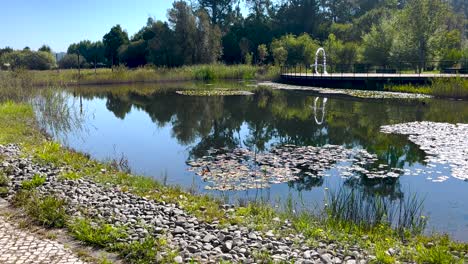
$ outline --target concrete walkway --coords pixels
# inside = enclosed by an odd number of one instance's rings
[[[65,248],[64,245],[52,240],[40,238],[40,237],[26,230],[20,229],[7,221],[3,216],[0,216],[0,263],[5,264],[36,263],[42,263],[47,264],[51,263],[70,264],[78,264],[86,263],[77,258],[71,250]],[[2,204],[1,197],[0,199],[0,207]]]

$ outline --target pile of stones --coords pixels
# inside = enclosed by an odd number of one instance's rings
[[[235,225],[222,226],[216,221],[210,223],[204,222],[189,214],[176,204],[154,201],[125,192],[112,185],[100,185],[87,178],[75,180],[64,180],[58,176],[66,169],[36,164],[29,158],[21,158],[19,147],[12,145],[0,146],[0,156],[4,157],[0,165],[0,169],[6,173],[10,180],[10,193],[9,200],[21,187],[22,181],[32,179],[34,175],[38,174],[46,177],[46,182],[36,190],[42,195],[54,195],[67,201],[67,213],[76,217],[84,216],[111,224],[115,226],[124,226],[128,236],[121,241],[128,242],[137,241],[149,236],[166,238],[170,246],[180,253],[173,260],[178,263],[187,263],[193,260],[203,263],[217,263],[222,260],[226,260],[237,263],[251,263],[258,262],[257,252],[266,252],[276,262],[284,261],[298,263],[365,263],[374,258],[356,246],[318,241],[315,247],[308,246],[303,235],[298,233],[292,233],[288,235],[280,235],[272,231],[264,232],[256,231],[247,227]],[[291,229],[291,223],[287,220],[283,222],[277,217],[277,222],[281,230]],[[233,206],[225,204],[224,209],[228,212],[233,210]]]
[[[245,148],[237,148],[230,151],[226,149],[210,149],[209,155],[193,160],[187,161],[191,171],[202,177],[204,181],[210,183],[204,188],[218,190],[238,190],[268,188],[271,184],[275,184],[298,180],[302,177],[320,177],[327,176],[326,171],[336,167],[342,177],[357,177],[365,175],[369,178],[399,177],[401,171],[397,168],[386,168],[386,165],[372,166],[378,159],[376,155],[368,153],[365,149],[350,149],[337,145],[326,145],[322,147],[287,145],[273,147],[269,152],[257,153]],[[346,166],[338,166],[338,164],[346,164]]]
[[[422,122],[415,122],[384,126],[380,127],[382,132],[387,133],[409,135],[409,140],[418,145],[427,155],[425,162],[427,162],[429,167],[433,167],[440,165],[448,164],[451,168],[451,173],[452,177],[462,180],[468,181],[468,124],[456,124],[429,122],[426,121]],[[440,176],[439,182],[446,180],[448,176]]]

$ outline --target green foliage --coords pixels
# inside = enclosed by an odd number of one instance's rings
[[[34,221],[43,226],[60,228],[65,226],[67,219],[65,208],[65,201],[54,196],[41,196],[34,191],[23,190],[16,193],[13,199],[13,203],[15,206],[23,208],[26,212]]]
[[[81,174],[80,176],[78,173],[71,171],[72,172],[68,172],[62,173],[59,177],[60,179],[65,180],[76,180],[81,178]]]
[[[363,60],[368,63],[379,65],[389,65],[391,58],[391,50],[395,33],[394,30],[389,21],[384,21],[378,25],[373,25],[370,32],[363,36]]]
[[[26,180],[21,183],[21,185],[22,189],[27,190],[31,190],[36,188],[44,184],[46,180],[46,177],[38,174],[35,174],[31,180]]]
[[[116,246],[119,252],[119,255],[123,257],[128,263],[137,264],[146,264],[155,263],[156,257],[158,253],[163,252],[167,253],[157,263],[174,263],[174,257],[177,256],[175,251],[173,251],[169,248],[165,239],[161,238],[156,238],[149,236],[140,241],[133,242],[129,244],[120,244]]]
[[[354,43],[350,42],[344,43],[336,38],[334,34],[330,34],[324,44],[325,49],[328,50],[327,55],[330,61],[328,62],[333,66],[334,64],[341,68],[338,69],[338,71],[352,71],[352,66],[350,65],[357,62],[358,53],[360,48]]]
[[[55,66],[55,59],[53,55],[49,52],[45,51],[36,51],[38,52],[27,50],[21,51],[14,51],[3,54],[0,58],[0,64],[9,64],[12,69],[25,68],[31,70],[46,70],[50,69]]]
[[[448,247],[436,245],[428,248],[424,246],[420,245],[416,247],[417,254],[416,259],[417,263],[434,264],[446,264],[463,263],[463,260],[457,260],[450,252]]]
[[[433,79],[430,85],[417,86],[409,84],[407,85],[393,85],[385,86],[385,89],[390,91],[399,92],[417,93],[434,95],[440,97],[463,98],[468,98],[468,80],[460,77],[446,79],[444,78],[439,78]]]
[[[314,63],[316,50],[320,47],[318,41],[314,40],[307,34],[303,34],[298,37],[291,35],[286,35],[278,39],[273,40],[271,47],[272,52],[276,62],[281,65],[281,63],[284,59],[285,54],[286,56],[286,63],[290,65],[295,65],[299,64],[304,65],[309,65]]]
[[[87,67],[87,62],[85,58],[83,56],[75,54],[66,54],[58,63],[59,68],[64,69],[77,69],[78,67],[83,68]]]
[[[268,53],[268,49],[266,45],[264,44],[262,44],[258,46],[257,51],[259,64],[263,64],[269,54]]]
[[[8,178],[3,171],[0,170],[0,186],[7,186],[9,182],[10,182]]]
[[[9,179],[5,174],[4,172],[0,170],[0,197],[6,197],[8,194],[8,189]]]
[[[73,218],[68,225],[68,227],[72,235],[77,239],[93,245],[104,247],[114,247],[118,240],[126,237],[127,236],[125,232],[122,228],[118,228],[113,226],[109,224],[101,223],[93,223],[90,219],[80,218]]]
[[[105,34],[103,38],[103,43],[105,51],[105,55],[107,59],[111,64],[111,66],[118,64],[119,64],[118,55],[118,49],[123,45],[127,44],[129,41],[127,32],[122,29],[120,25],[115,25],[117,26],[112,27],[109,33]]]

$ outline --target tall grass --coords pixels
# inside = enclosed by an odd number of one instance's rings
[[[409,231],[414,234],[420,234],[425,229],[426,223],[426,219],[423,215],[423,200],[419,198],[414,194],[405,199],[401,199],[396,201],[386,197],[377,195],[373,196],[366,196],[361,192],[351,189],[340,188],[334,191],[328,191],[326,195],[326,204],[325,211],[329,219],[336,222],[347,222],[355,224],[365,229],[369,229],[381,225],[387,225],[392,227],[404,236],[404,231]]]
[[[78,70],[74,69],[69,70],[49,71],[20,71],[21,78],[17,78],[16,72],[0,72],[0,87],[5,86],[3,82],[15,82],[16,87],[24,81],[30,86],[58,86],[82,84],[107,84],[130,83],[159,82],[182,81],[200,80],[204,81],[211,80],[234,79],[240,79],[249,80],[253,79],[266,80],[273,80],[278,78],[279,74],[279,68],[272,66],[232,65],[215,64],[201,65],[185,66],[177,68],[159,68],[147,66],[134,69],[129,69],[124,66],[119,66],[112,69],[99,69],[96,73],[90,69],[82,69],[78,75]]]
[[[437,78],[433,79],[429,85],[414,85],[410,84],[400,85],[386,85],[385,90],[397,92],[404,92],[413,93],[428,94],[441,97],[462,98],[468,98],[468,78],[463,78],[458,76],[453,78]]]

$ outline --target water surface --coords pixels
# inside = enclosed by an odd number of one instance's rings
[[[311,207],[324,205],[324,188],[352,188],[368,196],[382,195],[396,201],[415,194],[424,198],[425,213],[429,218],[429,230],[448,233],[456,239],[468,241],[468,183],[451,177],[448,165],[440,164],[435,167],[425,166],[425,153],[403,136],[383,134],[379,131],[381,126],[414,121],[428,121],[458,123],[468,123],[468,102],[436,99],[413,100],[377,99],[361,99],[339,96],[325,98],[305,92],[265,92],[250,96],[219,96],[203,97],[177,95],[174,90],[190,87],[195,84],[178,84],[167,89],[152,86],[132,87],[114,86],[76,88],[66,93],[71,96],[67,102],[82,119],[81,129],[57,130],[54,137],[76,150],[85,152],[100,160],[127,158],[133,172],[146,175],[173,184],[226,197],[231,200],[264,199],[276,204],[291,197],[295,203]],[[304,177],[297,181],[274,185],[267,189],[252,189],[244,191],[207,191],[201,178],[188,170],[187,161],[207,155],[210,148],[246,148],[257,151],[266,151],[275,144],[287,144],[321,146],[328,144],[342,145],[348,148],[362,148],[378,156],[377,165],[386,164],[390,168],[406,169],[399,178],[385,179],[369,179],[365,177],[342,177],[336,168],[326,171],[327,177]],[[449,176],[445,182],[432,182],[439,176]]]

